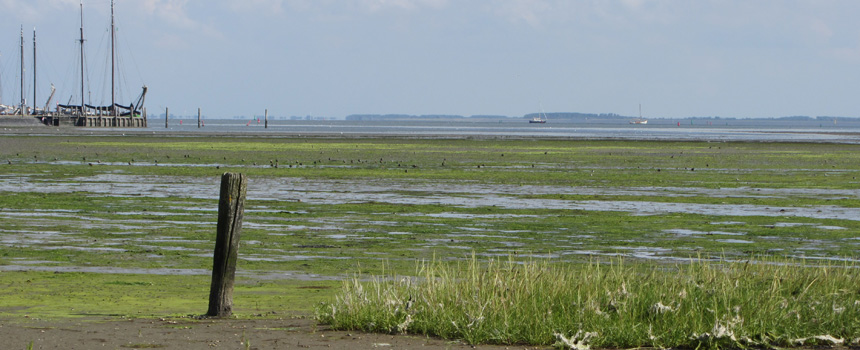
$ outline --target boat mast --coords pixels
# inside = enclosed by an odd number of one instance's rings
[[[0,73],[0,104],[1,106],[3,102],[2,87],[2,73]],[[2,58],[2,53],[0,53],[0,58]]]
[[[115,32],[114,9],[114,1],[112,0],[111,3],[111,66],[111,105],[110,109],[113,116],[117,115],[116,111],[115,102],[115,51],[116,53],[115,44]]]
[[[80,29],[80,41],[79,39],[80,47],[81,73],[81,103],[80,116],[84,116],[86,114],[85,111],[84,75],[84,44],[83,19],[83,5],[81,0],[80,5],[81,26]]]
[[[21,115],[24,115],[25,98],[24,95],[24,43],[23,30],[23,26],[21,26],[20,39],[20,57],[21,55],[20,61],[21,65],[20,70],[21,74],[20,79],[20,95],[21,93],[20,111]]]
[[[33,107],[35,112],[37,97],[37,85],[36,54],[36,29],[34,26],[33,37],[33,98],[32,102],[35,103]]]

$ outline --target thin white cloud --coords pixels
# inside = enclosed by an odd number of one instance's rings
[[[190,1],[186,0],[143,0],[139,5],[146,15],[152,16],[167,23],[168,24],[179,29],[190,30],[209,36],[220,37],[221,33],[214,27],[208,24],[198,21],[188,15],[187,7]]]
[[[834,30],[829,26],[827,22],[821,19],[817,18],[808,19],[808,23],[806,27],[809,33],[811,33],[814,39],[822,41],[828,41],[834,34]]]
[[[0,0],[0,12],[7,14],[12,14],[19,19],[26,20],[32,20],[44,17],[46,13],[58,10],[66,10],[79,7],[80,0],[38,0],[34,1],[30,0]]]
[[[249,0],[237,1],[225,0],[225,7],[233,11],[255,13],[262,15],[280,15],[287,11],[329,13],[357,10],[372,13],[384,11],[414,11],[427,8],[434,9],[443,8],[449,4],[449,0]]]
[[[245,0],[241,1],[229,1],[227,7],[233,11],[252,12],[268,15],[275,15],[282,14],[284,11],[285,0]]]
[[[572,22],[605,25],[658,22],[668,22],[675,18],[673,7],[684,7],[684,3],[673,3],[662,0],[583,0],[579,1],[557,0],[500,0],[491,2],[488,6],[495,15],[514,23],[525,23],[532,26],[541,26],[546,23]]]
[[[39,10],[37,6],[39,3],[11,0],[0,0],[0,12],[7,14],[13,14],[14,17],[20,21],[25,21],[30,22],[36,18],[38,18]]]
[[[621,0],[621,3],[626,7],[633,10],[638,10],[642,8],[646,1],[644,0]]]
[[[360,0],[362,6],[371,11],[374,12],[392,9],[397,10],[403,10],[412,11],[424,8],[441,8],[447,5],[448,1],[446,0]]]
[[[142,5],[147,14],[153,15],[174,25],[185,28],[191,28],[197,26],[196,22],[191,19],[186,15],[185,7],[189,1],[185,0],[144,0]]]
[[[541,0],[510,0],[506,1],[501,1],[495,4],[495,14],[515,23],[525,23],[532,26],[539,26],[552,9],[554,5],[550,2]]]

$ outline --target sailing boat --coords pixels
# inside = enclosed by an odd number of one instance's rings
[[[0,104],[0,115],[12,115],[42,117],[50,114],[48,108],[56,90],[52,83],[51,88],[51,94],[43,109],[39,109],[35,102],[37,99],[37,76],[36,72],[37,64],[36,55],[37,51],[36,46],[36,32],[34,27],[33,36],[33,60],[32,64],[33,76],[33,106],[28,106],[24,94],[25,69],[24,50],[24,32],[23,25],[21,29],[20,44],[20,95],[21,99],[19,105],[6,105]]]
[[[20,42],[20,97],[21,99],[19,105],[4,105],[0,104],[0,112],[4,115],[18,115],[23,116],[29,114],[27,111],[26,102],[24,95],[24,73],[25,69],[24,54],[24,35],[23,26],[21,27]],[[34,66],[35,64],[35,29],[34,31]],[[34,75],[34,86],[35,84],[35,74]],[[34,88],[34,97],[35,95],[35,86]],[[33,71],[35,72],[35,66]]]
[[[647,119],[643,119],[641,113],[641,104],[639,104],[639,117],[636,119],[630,121],[629,124],[647,124],[648,120]]]
[[[111,121],[105,122],[111,125],[104,125],[101,121],[102,117],[122,117],[137,118],[141,117],[141,111],[145,102],[145,98],[148,88],[143,86],[142,91],[136,101],[127,105],[119,104],[116,100],[116,44],[115,7],[113,0],[111,4],[111,97],[111,104],[107,106],[96,106],[84,103],[84,86],[85,82],[84,71],[84,43],[85,41],[83,33],[83,3],[81,2],[80,53],[81,55],[81,103],[77,105],[65,104],[58,105],[58,108],[61,113],[67,115],[73,115],[79,117],[74,125],[83,126],[146,126],[145,117],[142,123],[131,123]],[[95,125],[89,116],[96,116],[99,118],[98,125]]]

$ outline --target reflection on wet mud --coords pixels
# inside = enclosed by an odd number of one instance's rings
[[[789,246],[772,247],[768,251],[808,252],[797,257],[839,261],[856,261],[823,253],[841,245],[859,245],[856,239],[827,241],[749,234],[748,227],[828,231],[845,231],[845,227],[829,224],[790,221],[799,219],[860,221],[860,209],[827,205],[787,207],[746,204],[706,204],[651,201],[612,200],[612,196],[669,197],[802,198],[860,198],[860,191],[851,190],[663,187],[641,188],[578,187],[471,183],[432,183],[413,180],[382,179],[375,181],[341,179],[309,181],[301,178],[252,178],[247,196],[255,202],[246,208],[244,228],[251,238],[244,241],[240,260],[255,263],[354,259],[403,259],[440,249],[462,255],[474,250],[478,256],[495,257],[516,254],[522,257],[561,258],[596,256],[618,256],[657,261],[682,261],[699,251],[699,244],[705,241],[735,250],[731,254],[744,255],[744,246],[778,241]],[[128,209],[121,203],[107,213],[89,213],[74,209],[32,210],[0,209],[0,220],[10,223],[0,230],[0,246],[9,248],[101,254],[118,261],[129,251],[143,251],[151,261],[165,261],[182,257],[209,258],[216,219],[218,191],[215,178],[104,174],[44,182],[36,175],[0,176],[0,191],[47,193],[84,193],[95,198],[133,198],[163,199],[144,211]],[[547,219],[543,211],[620,212],[636,216],[651,216],[687,214],[736,219],[705,221],[702,225],[720,229],[666,227],[633,240],[565,227],[544,228],[527,225]],[[207,274],[206,270],[178,268],[140,268],[73,266],[48,259],[23,260],[7,259],[0,270],[164,274]],[[452,208],[441,212],[351,213],[318,216],[314,208],[356,203],[384,203],[396,205],[435,205]],[[600,195],[608,200],[576,200],[535,198],[544,195]],[[265,273],[266,278],[330,278],[285,272]],[[277,206],[279,202],[299,203],[312,209],[284,211]],[[458,212],[454,209],[492,207],[496,212],[483,214]],[[521,227],[499,229],[498,222],[523,221]],[[755,218],[774,217],[767,225],[750,224]],[[660,244],[674,239],[672,248],[660,248]],[[201,200],[213,201],[211,207],[201,206]],[[520,210],[510,214],[503,210]]]

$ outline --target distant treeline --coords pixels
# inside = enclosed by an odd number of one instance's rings
[[[636,118],[633,116],[625,116],[613,113],[602,113],[598,114],[590,113],[561,112],[559,113],[530,113],[522,117],[525,119],[532,119],[540,116],[545,115],[547,119],[563,120],[580,119],[603,119],[607,120]],[[812,117],[808,116],[792,116],[761,118],[738,118],[730,117],[708,116],[694,116],[682,118],[669,118],[672,119],[691,119],[714,120],[758,119],[785,120],[794,120],[801,121],[806,120],[810,121],[815,120],[821,121],[822,120],[830,121],[834,119],[845,118],[847,117],[823,116]]]
[[[715,120],[724,120],[753,119],[776,120],[783,120],[806,121],[811,121],[815,120],[820,121],[831,121],[835,119],[852,118],[855,117],[819,116],[814,117],[808,116],[794,116],[772,117],[758,117],[742,118],[730,117],[708,116],[693,116],[695,117],[679,118],[671,118],[674,119],[692,119]]]
[[[552,113],[534,113],[526,114],[523,118],[527,119],[531,119],[536,118],[542,116],[546,116],[547,119],[576,119],[599,118],[605,119],[628,118],[614,113],[603,113],[599,114],[589,113],[565,112],[554,112]]]
[[[378,120],[392,120],[415,119],[510,119],[519,117],[513,117],[501,115],[473,115],[469,116],[457,115],[434,115],[436,114],[424,115],[392,114],[353,114],[344,118],[347,120],[359,121]],[[553,113],[545,113],[546,117],[550,119],[573,119],[596,118],[629,118],[612,113],[596,114],[569,112],[557,112]],[[539,113],[530,113],[520,118],[530,119],[539,115]]]
[[[784,117],[781,117],[776,119],[785,120],[826,120],[828,121],[839,118],[843,118],[845,117],[825,116],[818,116],[814,118],[809,116],[788,116]]]
[[[346,120],[358,121],[383,120],[419,119],[463,119],[465,118],[500,119],[511,118],[507,116],[493,115],[474,115],[470,116],[454,115],[418,115],[396,114],[386,114],[382,115],[378,114],[354,114],[345,117]]]

